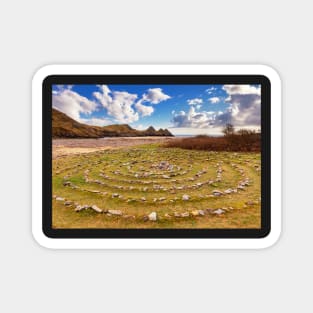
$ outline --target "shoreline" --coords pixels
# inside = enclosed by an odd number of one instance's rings
[[[115,149],[140,145],[143,144],[158,143],[167,142],[176,138],[177,137],[163,136],[148,136],[144,137],[114,137],[92,138],[58,138],[52,139],[52,157],[55,158],[72,154],[89,153],[99,151]]]

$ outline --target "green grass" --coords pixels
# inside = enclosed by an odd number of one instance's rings
[[[63,201],[52,200],[53,228],[260,228],[261,221],[260,206],[260,173],[257,169],[260,165],[260,153],[213,152],[167,148],[154,144],[135,147],[102,151],[85,154],[64,156],[53,160],[53,194],[80,205],[95,205],[104,210],[113,209],[123,211],[123,216],[111,216],[97,213],[89,209],[79,212],[75,212],[76,205],[65,206]],[[229,208],[233,208],[218,216],[207,214],[203,216],[179,218],[173,216],[174,212],[179,213],[190,212],[194,210]],[[244,190],[220,196],[212,196],[212,191],[216,189],[223,191],[229,188],[236,188],[239,182],[247,178],[251,182]],[[158,213],[158,218],[156,222],[149,221],[145,222],[143,217],[154,211]],[[218,168],[222,169],[221,181],[216,181]],[[161,160],[168,162],[167,168],[159,168]],[[199,187],[191,186],[197,183],[207,182],[213,180],[212,184],[207,183]],[[184,193],[191,198],[187,201],[181,200]],[[77,189],[62,184],[70,181]],[[113,193],[118,193],[122,198],[112,198]],[[161,191],[152,187],[157,185],[162,186]],[[199,177],[195,176],[201,171],[206,171]],[[125,215],[135,216],[132,218],[125,218]],[[186,189],[172,189],[176,186]],[[163,178],[164,174],[171,178]],[[97,190],[101,193],[91,193]],[[146,197],[146,202],[140,199]],[[89,170],[86,177],[85,170]],[[248,205],[249,200],[254,203]],[[101,184],[95,183],[97,179]],[[163,196],[165,200],[159,201]]]

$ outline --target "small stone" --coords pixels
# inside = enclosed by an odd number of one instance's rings
[[[171,215],[167,213],[164,215],[166,218],[171,218]]]
[[[150,221],[156,221],[157,219],[157,213],[155,212],[153,212],[149,214],[148,217]]]
[[[146,222],[149,220],[149,217],[145,215],[144,217],[143,215],[143,221]]]
[[[56,197],[55,200],[58,201],[65,201],[65,199],[61,197]]]
[[[226,212],[222,209],[218,209],[212,212],[214,214],[220,215]]]
[[[192,216],[199,216],[199,211],[197,210],[193,210],[191,213]]]
[[[189,195],[184,194],[182,197],[182,200],[186,201],[190,199]]]
[[[223,195],[223,192],[222,192],[218,190],[213,190],[212,194],[215,196],[219,196]]]
[[[112,195],[112,199],[113,198],[119,197],[119,194],[117,193],[113,193]]]
[[[144,197],[141,198],[142,201],[146,201],[146,198]]]
[[[65,181],[67,182],[63,182],[63,186],[70,186],[71,184],[71,182],[69,181]]]
[[[76,205],[75,211],[78,212],[85,209],[85,206],[79,205],[77,207]]]
[[[161,197],[160,196],[159,201],[163,201],[167,199],[165,197]]]
[[[232,189],[228,189],[224,191],[224,193],[229,194],[233,193],[234,191]]]
[[[98,213],[101,213],[102,211],[102,209],[101,209],[95,205],[92,205],[91,208],[92,209]]]
[[[112,215],[122,216],[120,215],[122,215],[122,211],[120,210],[108,210],[108,213]]]
[[[174,213],[174,217],[181,217],[181,213],[175,212]]]
[[[123,218],[126,219],[135,219],[135,216],[133,215],[124,215]]]
[[[65,206],[69,206],[73,204],[73,202],[71,201],[65,201],[64,204]]]
[[[200,216],[204,216],[205,214],[206,213],[202,210],[198,210],[198,212]]]
[[[189,217],[190,216],[189,212],[185,212],[181,214],[181,217]]]

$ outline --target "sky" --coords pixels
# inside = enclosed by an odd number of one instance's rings
[[[236,129],[260,129],[261,111],[261,85],[255,85],[151,85],[121,85],[52,85],[52,106],[79,122],[91,125],[103,126],[114,124],[127,124],[136,129],[142,130],[152,126],[157,129],[166,128],[175,135],[193,135],[204,134],[216,136],[222,134],[222,130],[226,123],[232,123]]]

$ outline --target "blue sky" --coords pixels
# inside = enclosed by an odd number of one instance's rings
[[[128,124],[137,129],[145,129],[151,126],[157,128],[168,128],[172,133],[178,135],[205,134],[220,135],[222,128],[228,121],[238,128],[251,128],[256,129],[260,128],[261,87],[257,85],[53,85],[53,107],[65,113],[76,120],[83,123],[102,126],[112,124]]]

